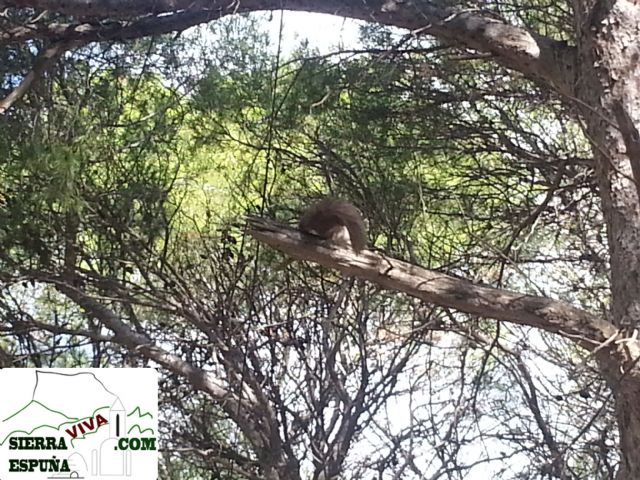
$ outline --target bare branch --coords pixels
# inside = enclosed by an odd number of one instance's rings
[[[177,356],[169,353],[151,343],[150,339],[134,331],[127,325],[111,310],[80,290],[63,282],[53,282],[58,290],[87,312],[95,317],[116,334],[111,340],[126,347],[131,351],[142,355],[165,367],[169,370],[187,379],[196,389],[206,392],[221,403],[225,411],[230,414],[235,414],[239,411],[244,413],[246,417],[253,410],[247,399],[240,399],[222,386],[208,373],[195,367]],[[239,401],[244,405],[238,408]],[[246,428],[246,421],[242,423]]]
[[[282,448],[281,440],[277,432],[277,423],[272,420],[273,412],[262,404],[258,404],[248,395],[240,395],[226,388],[211,374],[153,344],[151,340],[144,335],[137,333],[121,320],[115,312],[82,291],[63,281],[49,280],[58,290],[115,333],[113,341],[140,355],[156,362],[175,374],[187,379],[194,388],[210,395],[233,421],[238,425],[257,453],[260,459],[271,469],[291,470],[291,465]],[[296,479],[292,472],[287,478]],[[261,412],[260,416],[255,414]]]
[[[293,229],[262,218],[248,217],[249,233],[255,238],[297,259],[313,261],[323,266],[336,269],[347,275],[367,279],[387,289],[401,291],[430,303],[455,309],[462,312],[534,327],[562,335],[590,350],[594,350],[604,342],[616,336],[618,332],[613,325],[569,304],[557,300],[478,285],[443,273],[432,271],[370,251],[357,254],[350,250],[333,246]]]

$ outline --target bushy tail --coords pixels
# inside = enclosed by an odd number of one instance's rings
[[[359,211],[353,206],[349,204],[353,212],[348,212],[344,217],[346,227],[349,232],[350,241],[354,250],[359,251],[363,250],[367,246],[366,228],[364,221]]]
[[[327,239],[342,243],[343,239],[343,232],[345,228],[349,235],[349,242],[354,250],[360,251],[366,248],[367,240],[366,226],[361,213],[356,207],[347,201],[325,198],[308,209],[302,217],[299,226],[302,231],[315,234]]]

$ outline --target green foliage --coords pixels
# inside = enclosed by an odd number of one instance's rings
[[[104,268],[113,268],[115,259],[126,260],[126,248],[121,242],[124,234],[137,244],[151,248],[165,235],[171,207],[166,201],[180,164],[178,134],[183,114],[174,94],[150,74],[128,79],[116,71],[106,71],[87,80],[88,73],[75,70],[52,86],[50,107],[32,111],[32,129],[7,139],[3,146],[2,185],[4,204],[0,211],[0,243],[2,250],[9,253],[17,266],[29,261],[31,267],[52,268],[63,263],[63,246],[72,243],[81,244],[87,256],[102,259]],[[79,81],[86,82],[80,95],[71,95],[71,90],[77,90]]]
[[[316,55],[313,51],[299,50],[291,60],[245,71],[212,65],[192,101],[201,114],[192,116],[194,134],[205,149],[214,142],[234,155],[236,187],[250,198],[260,197],[266,205],[277,205],[330,192],[354,200],[367,214],[376,243],[392,253],[405,255],[408,241],[417,245],[418,258],[436,265],[458,262],[459,253],[493,232],[491,241],[501,242],[494,232],[507,231],[520,210],[528,210],[531,201],[544,190],[530,181],[531,169],[514,159],[500,155],[491,144],[497,136],[490,127],[500,120],[499,111],[492,112],[492,71],[476,63],[468,66],[450,64],[438,55],[439,49],[434,47],[429,65],[420,51],[412,51],[394,56],[360,55],[346,61]],[[472,104],[455,96],[461,84],[478,91]],[[525,85],[505,83],[499,89],[525,89]],[[509,171],[509,175],[495,176],[500,170]],[[390,37],[384,36],[374,41],[387,42]]]
[[[584,151],[567,122],[557,118],[530,85],[480,61],[457,61],[447,47],[419,39],[406,40],[385,27],[364,27],[366,51],[327,57],[301,44],[290,57],[278,58],[255,17],[234,17],[215,23],[207,34],[169,43],[166,39],[137,41],[125,47],[98,45],[66,59],[61,69],[25,102],[26,108],[1,120],[8,135],[0,136],[0,154],[7,160],[0,165],[0,246],[7,268],[26,266],[55,270],[68,262],[106,272],[128,274],[125,264],[181,251],[178,243],[203,235],[215,236],[224,224],[252,210],[292,221],[311,199],[328,193],[353,200],[366,214],[373,243],[390,253],[433,267],[446,266],[467,275],[495,275],[495,268],[517,247],[522,254],[529,247],[516,245],[511,233],[527,220],[560,169],[551,160]],[[175,49],[194,40],[200,44],[174,72],[165,68],[178,62]],[[25,59],[15,55],[7,71],[18,71]],[[539,247],[535,237],[528,238],[531,254]]]

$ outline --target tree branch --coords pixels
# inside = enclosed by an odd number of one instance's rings
[[[294,480],[299,478],[291,468],[292,461],[283,450],[281,439],[278,433],[277,424],[268,405],[261,405],[252,399],[252,395],[239,395],[223,385],[211,374],[153,344],[149,338],[136,332],[120,319],[116,313],[91,296],[63,280],[47,279],[46,281],[55,285],[57,289],[89,314],[94,316],[104,325],[115,333],[112,341],[127,348],[131,352],[152,360],[185,379],[196,389],[207,393],[219,404],[222,409],[239,427],[263,463],[272,469],[291,473],[285,477]]]
[[[44,50],[38,57],[31,71],[27,74],[19,85],[8,95],[3,99],[0,100],[0,115],[4,114],[13,104],[24,96],[38,79],[42,76],[45,71],[52,67],[65,52],[77,44],[72,42],[59,42]]]
[[[401,291],[429,303],[480,316],[538,328],[564,336],[590,350],[595,350],[606,341],[614,338],[619,332],[613,325],[567,303],[551,299],[473,284],[468,281],[391,258],[379,253],[368,251],[358,254],[348,249],[338,247],[267,219],[247,217],[248,231],[254,238],[297,259],[311,261],[326,267],[336,269],[349,276],[354,276],[371,281],[386,289]]]
[[[572,94],[576,67],[576,53],[574,47],[482,15],[479,10],[461,10],[450,7],[443,2],[420,0],[315,0],[245,0],[241,1],[223,0],[20,0],[0,1],[0,6],[42,9],[62,14],[91,19],[126,19],[127,21],[77,23],[43,28],[32,25],[6,32],[0,38],[5,43],[28,38],[83,39],[87,41],[122,40],[183,30],[191,26],[236,13],[280,9],[331,14],[408,29],[417,34],[430,34],[444,41],[494,55],[496,61],[508,68],[519,71],[530,78],[540,80],[566,94]]]
[[[247,398],[241,398],[222,386],[208,373],[194,366],[175,355],[169,353],[161,348],[156,346],[144,335],[137,333],[119,318],[117,314],[90,296],[64,282],[49,280],[56,285],[57,289],[89,314],[95,317],[104,325],[115,333],[112,341],[165,367],[170,371],[187,379],[192,386],[207,393],[218,402],[229,416],[234,419],[255,447],[265,449],[269,446],[264,444],[264,439],[251,420],[255,408]]]

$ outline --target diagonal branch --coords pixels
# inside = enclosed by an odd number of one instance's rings
[[[173,373],[186,379],[193,387],[210,395],[237,424],[257,451],[262,452],[271,450],[270,438],[261,422],[255,418],[256,408],[246,396],[241,398],[220,384],[212,375],[155,345],[145,336],[136,332],[120,319],[116,313],[89,295],[63,281],[49,280],[57,289],[89,314],[95,317],[115,334],[112,341],[144,357],[152,360],[166,368]]]
[[[78,45],[78,43],[70,42],[59,42],[44,50],[37,58],[31,71],[27,74],[19,85],[8,95],[3,99],[0,100],[0,115],[4,114],[13,104],[22,98],[39,78],[43,75],[45,71],[52,67],[63,54],[71,48]]]
[[[368,251],[358,254],[350,250],[329,245],[325,242],[267,219],[248,217],[248,231],[257,240],[300,260],[308,260],[329,268],[334,268],[349,276],[354,276],[368,280],[386,289],[401,291],[429,303],[455,309],[462,312],[534,327],[565,336],[589,350],[594,351],[605,342],[614,339],[618,331],[613,325],[565,302],[474,284],[468,281],[391,258],[379,253]]]
[[[101,0],[94,1],[90,0],[0,0],[0,8],[7,7],[33,8],[40,10],[47,10],[67,15],[97,18],[126,18],[138,15],[151,14],[158,14],[191,8],[200,9],[217,2],[197,0]],[[226,5],[232,4],[233,0],[227,0]]]
[[[37,24],[24,26],[0,32],[0,45],[18,42],[23,42],[30,39],[49,39],[55,41],[81,40],[87,43],[101,41],[118,41],[129,40],[179,31],[220,18],[222,16],[219,11],[207,9],[193,11],[189,10],[162,16],[148,16],[132,21],[106,21],[98,23],[85,22],[79,23],[52,23],[48,25]]]

